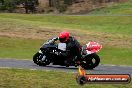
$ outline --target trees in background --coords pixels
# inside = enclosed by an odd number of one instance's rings
[[[19,6],[23,6],[20,8],[24,8],[25,9],[25,13],[29,13],[32,12],[32,13],[36,12],[36,8],[39,4],[39,2],[38,4],[39,0],[0,0],[0,11],[2,11],[15,12],[15,11]],[[116,2],[120,1],[122,0],[47,0],[46,2],[48,1],[49,3],[49,7],[52,7],[53,8],[52,12],[55,8],[58,12],[63,12],[67,10],[67,6],[68,7],[73,4],[76,3],[85,2],[89,1],[92,2],[93,5],[97,5],[95,4],[102,5],[99,3],[103,3]],[[45,0],[40,1],[43,2],[45,2]]]
[[[17,9],[19,5],[22,5],[22,8],[25,8],[25,12],[27,13],[30,12],[34,13],[36,9],[36,7],[39,3],[38,4],[38,0],[0,0],[1,5],[0,3],[0,9],[1,11],[5,11],[14,12],[15,10],[16,9]]]
[[[64,0],[64,4],[71,5],[72,5],[72,4],[74,0]]]
[[[87,0],[49,0],[50,3],[53,3],[53,5],[59,12],[63,12],[67,10],[67,7],[75,3],[83,2]]]
[[[30,12],[35,13],[36,9],[36,7],[39,3],[38,4],[38,0],[23,0],[23,2],[21,2],[21,3],[25,9],[25,12],[28,13]]]
[[[7,11],[11,12],[16,8],[16,4],[15,6],[17,0],[16,1],[14,0],[0,0],[2,4],[0,6],[0,10],[9,10]]]
[[[0,5],[4,5],[4,0],[0,0]]]

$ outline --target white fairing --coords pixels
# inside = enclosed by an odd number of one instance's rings
[[[58,43],[58,49],[63,50],[61,51],[66,51],[66,43]]]

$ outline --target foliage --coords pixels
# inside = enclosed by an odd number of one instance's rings
[[[12,12],[18,7],[16,6],[22,4],[24,8],[25,3],[28,2],[30,3],[34,1],[35,3],[33,4],[38,5],[38,0],[4,0],[4,4],[2,5],[0,5],[0,10],[6,10],[10,12]]]
[[[74,0],[64,0],[64,4],[71,5],[73,1]]]
[[[62,12],[66,11],[67,7],[67,5],[65,4],[61,5],[60,4],[58,8],[56,8],[60,11],[58,12]]]
[[[4,4],[3,2],[3,5],[0,6],[0,10],[6,10],[10,12],[13,12],[15,8],[16,10],[17,6],[18,5],[19,5],[21,1],[22,0],[3,0]]]

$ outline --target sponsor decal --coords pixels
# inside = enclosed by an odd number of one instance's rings
[[[117,84],[125,84],[130,83],[131,79],[131,76],[128,74],[86,74],[85,68],[84,70],[80,65],[79,67],[79,72],[77,76],[76,75],[76,79],[77,83],[82,85],[88,83],[88,84],[93,83],[101,83],[101,84],[105,83],[105,84],[107,83],[114,84],[112,83]]]

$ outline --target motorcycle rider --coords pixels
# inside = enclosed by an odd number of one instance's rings
[[[74,57],[75,56],[77,56],[76,61],[77,63],[75,64],[80,64],[80,62],[79,62],[82,56],[81,53],[81,46],[79,42],[72,36],[71,36],[69,32],[65,31],[61,32],[57,38],[54,38],[49,41],[50,42],[54,43],[54,42],[58,40],[62,43],[66,43],[66,52],[58,54],[61,55],[62,55],[66,57],[66,59],[65,63],[67,67],[71,64],[70,63]]]

